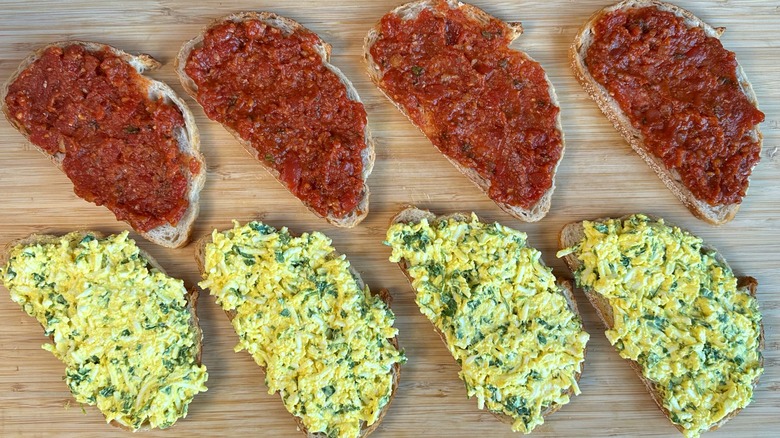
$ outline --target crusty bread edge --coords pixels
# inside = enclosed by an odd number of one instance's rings
[[[583,292],[592,305],[603,324],[609,329],[614,326],[614,318],[611,306],[606,298],[591,288],[582,287]],[[685,428],[671,421],[671,414],[663,405],[663,401],[654,382],[643,376],[641,365],[635,361],[629,359],[625,359],[645,386],[651,397],[661,411],[679,431],[685,433]],[[584,229],[582,220],[565,225],[559,235],[559,248],[563,249],[576,245],[584,236]],[[744,289],[755,298],[758,284],[755,278],[749,276],[737,277],[739,289]],[[575,254],[564,255],[563,260],[573,274],[581,265]],[[716,430],[739,413],[742,409],[736,409],[728,414],[721,420],[710,427],[709,431]],[[763,321],[759,329],[759,349],[760,365],[763,366],[763,352],[765,342]],[[729,266],[722,254],[705,242],[702,246],[703,250],[714,251],[714,255],[717,261],[725,266]],[[753,389],[758,385],[759,376],[753,381]],[[609,218],[599,218],[592,221],[602,221],[609,220]],[[617,219],[623,220],[631,216],[627,215]],[[648,215],[651,220],[656,220],[659,218]],[[666,226],[674,227],[675,225],[664,222]]]
[[[80,240],[89,235],[93,236],[98,239],[103,239],[107,235],[97,231],[81,230],[61,235],[39,234],[35,233],[8,243],[0,254],[0,266],[6,266],[10,259],[10,252],[19,246],[26,247],[41,245],[56,244],[65,237],[72,236],[71,240]],[[202,365],[203,339],[203,333],[197,313],[197,308],[199,293],[198,288],[192,288],[184,296],[187,302],[187,309],[191,315],[190,325],[195,332],[196,347],[195,359],[198,366]],[[164,275],[168,275],[164,268],[146,251],[138,247],[140,256],[147,262],[148,267],[156,269]],[[133,431],[133,429],[112,419],[109,424],[124,430]],[[148,421],[136,431],[144,431],[151,430]],[[50,334],[49,338],[53,343],[55,338]]]
[[[712,27],[688,11],[672,4],[654,0],[625,0],[619,3],[604,8],[594,13],[578,32],[574,41],[569,50],[570,64],[575,76],[586,92],[597,104],[600,109],[624,139],[644,160],[654,171],[672,193],[697,217],[713,225],[721,225],[733,219],[740,207],[740,203],[712,206],[696,198],[682,182],[678,174],[667,169],[662,160],[654,155],[644,144],[643,137],[640,131],[632,126],[631,122],[608,91],[592,77],[585,64],[585,55],[593,39],[595,25],[602,16],[616,10],[645,7],[653,7],[673,13],[677,16],[683,18],[689,27],[700,27],[708,37],[719,38],[725,29]],[[741,89],[751,102],[758,108],[757,97],[741,66],[737,63],[737,76]],[[760,147],[763,136],[757,125],[753,133]]]
[[[364,437],[370,434],[379,426],[387,412],[395,396],[399,384],[401,371],[400,367],[401,363],[395,362],[391,368],[392,380],[392,385],[390,398],[379,414],[377,419],[372,425],[367,425],[361,421],[361,428],[359,436]],[[198,270],[202,277],[205,273],[205,262],[206,248],[208,244],[212,243],[212,234],[204,236],[196,242],[196,247],[195,258]],[[297,426],[298,430],[302,431],[308,438],[327,438],[327,434],[323,433],[319,433],[309,432],[300,417],[293,416]],[[378,296],[383,300],[390,309],[392,301],[392,297],[387,289],[381,289],[377,293],[371,293]],[[359,273],[351,263],[349,269],[359,288],[364,289],[365,283]],[[395,348],[400,351],[397,336],[388,340]],[[226,309],[225,313],[231,322],[237,314],[235,311],[227,311]],[[334,258],[340,256],[340,253],[335,251],[328,256]],[[262,373],[266,375],[266,367],[260,366]]]
[[[3,85],[0,91],[0,108],[11,125],[19,131],[32,146],[52,161],[62,171],[63,153],[52,155],[30,141],[29,132],[9,112],[5,98],[12,83],[50,47],[65,47],[77,44],[89,51],[107,50],[132,66],[139,74],[139,82],[147,87],[150,98],[161,97],[168,103],[175,105],[183,116],[185,122],[184,131],[177,134],[177,140],[180,151],[198,161],[200,165],[199,174],[192,174],[188,166],[187,173],[187,196],[189,205],[177,225],[164,224],[145,232],[136,230],[142,236],[153,243],[170,248],[178,248],[186,245],[189,241],[193,226],[199,212],[199,194],[204,185],[206,177],[206,165],[204,157],[200,152],[200,136],[192,113],[186,104],[167,84],[144,76],[142,72],[159,68],[161,64],[148,54],[132,55],[109,45],[93,42],[73,40],[52,43],[38,49],[25,58],[11,76]]]
[[[552,185],[537,202],[534,206],[528,209],[505,203],[493,201],[503,210],[514,217],[526,222],[533,222],[538,221],[545,217],[551,206],[551,201],[555,186],[555,176],[565,153],[565,139],[559,110],[556,120],[556,130],[561,134],[561,154],[558,161],[553,169],[551,177]],[[413,121],[403,106],[393,100],[381,86],[381,70],[374,60],[370,51],[372,46],[379,39],[381,32],[381,21],[378,21],[369,31],[365,39],[363,49],[363,57],[367,65],[368,76],[386,98],[423,133],[427,135],[424,129]],[[433,5],[433,0],[418,0],[398,6],[390,12],[406,19],[414,19],[424,9],[429,8]],[[490,187],[490,181],[482,177],[474,170],[459,163],[454,159],[442,153],[447,160],[487,195]],[[486,12],[472,5],[463,3],[456,0],[446,0],[451,9],[459,8],[467,15],[480,22],[486,22],[494,18]],[[521,23],[511,22],[505,24],[509,34],[504,36],[509,43],[521,35],[523,31]],[[556,107],[560,106],[554,86],[545,72],[545,76],[551,101]],[[531,56],[524,52],[518,51],[530,61],[536,62]]]
[[[427,210],[423,210],[413,206],[407,206],[392,218],[390,222],[391,226],[398,223],[407,224],[413,224],[418,223],[425,219],[431,224],[452,219],[461,222],[471,222],[471,214],[459,212],[438,216]],[[559,288],[559,292],[565,299],[569,310],[573,312],[579,321],[582,328],[582,319],[578,309],[577,303],[573,293],[573,286],[570,280],[561,280],[557,282]],[[410,266],[405,259],[401,259],[397,264],[411,285],[413,284],[413,279],[409,273]],[[507,424],[511,424],[515,421],[511,416],[501,413],[488,411],[500,421]],[[564,405],[558,404],[552,404],[542,412],[542,416],[545,417],[559,410]],[[587,354],[587,346],[583,352],[583,361],[580,366],[580,370],[575,375],[575,380],[579,381],[583,371],[585,363],[584,359]],[[443,332],[434,326],[434,330],[439,336],[443,343],[447,345],[446,338]],[[570,397],[574,395],[574,390],[573,388],[566,392]],[[540,263],[545,264],[540,258]]]
[[[294,20],[269,12],[238,12],[217,19],[202,29],[198,35],[183,44],[174,62],[174,68],[185,91],[197,102],[197,86],[185,71],[186,64],[192,50],[201,46],[206,33],[213,27],[228,21],[237,22],[252,20],[258,20],[268,25],[279,29],[288,34],[298,31],[305,31],[313,33]],[[376,159],[375,142],[369,128],[369,122],[367,118],[364,134],[364,141],[366,146],[361,155],[363,167],[361,178],[363,182],[363,191],[359,202],[356,208],[343,217],[323,216],[310,207],[308,203],[296,196],[299,201],[317,216],[322,217],[332,225],[340,227],[351,228],[359,224],[368,215],[370,191],[367,180],[372,171]],[[354,86],[341,70],[330,62],[331,45],[320,39],[315,49],[322,59],[322,64],[337,76],[346,89],[348,98],[353,101],[363,104]],[[247,141],[242,139],[238,132],[227,126],[221,124],[245,149],[252,156],[275,178],[277,182],[287,189],[278,171],[265,163],[264,157]]]

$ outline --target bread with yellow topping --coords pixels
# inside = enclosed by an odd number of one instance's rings
[[[740,337],[729,341],[736,345],[752,345],[753,350],[737,356],[749,369],[743,372],[739,364],[729,375],[740,372],[756,375],[738,393],[745,405],[750,402],[749,394],[757,385],[763,363],[762,351],[764,343],[763,329],[755,300],[757,281],[752,277],[734,277],[724,257],[716,249],[687,232],[654,217],[642,215],[630,215],[615,219],[599,219],[568,224],[561,230],[559,241],[561,250],[558,254],[575,275],[576,280],[609,332],[616,329],[616,315],[647,326],[639,330],[649,332],[653,326],[664,330],[637,342],[660,342],[676,332],[668,320],[670,312],[660,316],[650,309],[656,296],[665,303],[660,311],[677,312],[684,318],[682,336],[695,332],[699,334],[698,325],[724,324],[730,317],[720,305],[727,295],[737,296],[736,302],[746,301],[744,315],[748,315],[752,325],[757,320],[757,327],[746,329],[740,335],[754,333],[755,339]],[[674,404],[664,401],[664,393],[674,393],[671,388],[667,391],[655,380],[643,374],[643,363],[655,353],[643,350],[635,359],[627,357],[618,349],[643,382],[655,403],[678,430],[687,436],[698,436],[701,432],[717,429],[739,413],[743,406],[734,406],[710,424],[703,424],[699,430],[694,424],[687,428],[681,424],[682,415],[669,410]],[[717,334],[702,330],[701,338],[684,341],[671,338],[663,343],[663,350],[675,355],[678,347],[666,345],[665,342],[693,342],[693,351],[700,351],[705,358],[701,366],[711,366],[729,354],[710,347],[710,343],[717,345]],[[644,314],[629,314],[635,307],[621,302],[620,311],[616,311],[605,293],[625,297],[628,304],[633,297],[640,297]],[[697,280],[692,271],[699,265],[710,266],[709,274],[719,276],[714,285],[725,285],[720,289],[708,286],[709,282]],[[645,226],[649,227],[648,235],[659,236],[669,229],[672,236],[669,247],[647,242],[642,230]],[[667,266],[677,266],[672,273],[656,276],[653,266],[657,263]],[[595,259],[599,266],[587,266],[580,257],[592,257],[593,253],[602,256]],[[710,317],[703,315],[719,310],[717,322],[698,322]],[[702,391],[701,400],[711,400],[714,396],[698,385],[696,391]],[[635,288],[627,288],[619,283],[624,278],[629,278],[636,284]],[[622,347],[629,342],[624,336],[609,341]],[[742,319],[743,312],[735,309],[732,316]],[[588,256],[579,255],[587,241]],[[614,252],[622,257],[616,263],[610,257]],[[719,300],[711,303],[702,301],[704,297]],[[686,368],[686,364],[678,362],[671,366]],[[688,382],[681,381],[672,386],[681,387]],[[691,286],[696,290],[686,292],[680,291]],[[600,240],[600,235],[609,236],[609,240]],[[724,349],[737,348],[727,344]],[[648,370],[656,365],[648,364]]]
[[[498,343],[510,342],[513,336],[529,336],[516,346],[492,345],[489,359],[475,375],[475,382],[481,379],[478,374],[485,370],[495,370],[498,363],[498,373],[487,378],[488,382],[511,381],[515,389],[533,385],[528,381],[547,378],[553,381],[564,381],[566,384],[544,386],[544,390],[533,399],[523,399],[518,391],[501,393],[497,400],[506,400],[507,406],[487,403],[488,410],[501,421],[513,425],[513,430],[528,433],[547,416],[557,411],[575,395],[580,393],[577,384],[583,370],[588,334],[584,332],[570,281],[557,281],[541,260],[539,252],[525,245],[524,235],[496,224],[490,225],[479,223],[477,216],[460,213],[438,216],[430,212],[409,206],[392,219],[387,244],[393,248],[392,262],[399,249],[397,245],[418,245],[412,235],[396,236],[394,225],[419,225],[425,222],[434,230],[453,226],[457,227],[459,243],[447,242],[445,237],[437,236],[435,240],[425,239],[425,245],[433,245],[434,251],[444,253],[443,245],[453,244],[455,249],[451,257],[461,259],[471,257],[473,251],[466,247],[463,228],[478,224],[488,230],[480,239],[482,248],[490,247],[489,236],[509,232],[522,240],[509,243],[530,251],[530,267],[521,256],[513,253],[502,254],[487,263],[478,262],[478,256],[472,256],[477,273],[465,274],[446,265],[437,272],[427,271],[420,273],[421,265],[415,266],[405,257],[398,256],[398,265],[415,290],[419,308],[434,324],[434,329],[461,366],[460,378],[464,380],[469,396],[477,395],[480,408],[484,401],[466,379],[466,359],[458,358],[458,350],[466,351],[469,357],[482,357],[484,352],[478,352],[475,347],[484,339],[464,328],[464,333],[447,333],[446,313],[458,321],[475,319],[464,309],[472,309],[481,322],[472,326],[472,332],[484,322],[487,330],[504,330],[505,334],[494,340]],[[450,278],[470,278],[469,282],[477,281],[475,274],[486,283],[469,286],[467,293],[461,281],[459,298],[450,298],[447,303],[461,302],[453,306],[441,306],[442,314],[434,315],[436,298],[429,302],[427,296],[421,301],[424,292],[416,286],[437,281],[439,277]],[[516,353],[525,358],[510,370],[501,370],[502,351]],[[537,369],[531,364],[537,358],[556,364],[550,369]],[[503,314],[503,307],[512,309],[506,320],[485,321]],[[474,301],[475,296],[495,301],[495,305],[482,309],[484,302]],[[461,336],[474,342],[467,345],[451,346],[451,342],[460,343]],[[518,283],[517,278],[523,277],[529,269],[531,279],[526,283]],[[478,290],[490,282],[488,287],[502,289],[484,293]],[[439,291],[454,285],[439,286],[437,282],[432,288]],[[558,320],[548,323],[543,320],[547,315]],[[506,245],[494,250],[511,252]],[[440,259],[428,260],[428,264],[439,263]],[[546,304],[536,307],[537,299]],[[555,388],[560,388],[561,394],[554,394]],[[503,271],[502,263],[506,265],[507,273]],[[559,353],[567,359],[561,361]],[[495,322],[498,327],[488,327]],[[493,388],[499,393],[503,388]],[[564,298],[556,302],[556,296]],[[484,309],[488,314],[479,314]]]
[[[235,350],[245,349],[250,353],[265,375],[270,390],[278,393],[301,431],[310,437],[345,436],[365,437],[377,428],[386,414],[398,388],[400,366],[405,360],[392,327],[391,297],[386,289],[372,295],[359,274],[344,256],[333,250],[327,237],[317,232],[293,236],[285,227],[279,230],[259,222],[252,222],[242,227],[236,222],[234,228],[206,236],[198,243],[196,258],[203,280],[200,284],[216,297],[241,339]],[[290,387],[285,364],[294,372],[296,383]],[[317,412],[313,403],[321,391],[325,391],[325,398],[316,403]],[[376,374],[389,364],[386,374]],[[341,350],[344,341],[349,344],[348,350]],[[359,395],[358,399],[350,399],[348,394]],[[357,420],[352,412],[357,412],[361,419]],[[342,332],[350,332],[348,340]],[[372,383],[366,383],[364,373]],[[290,341],[301,345],[292,347]],[[365,415],[374,420],[366,422]],[[266,334],[270,330],[277,334]],[[311,430],[317,426],[322,430]]]
[[[33,234],[25,238],[10,242],[0,256],[0,280],[11,293],[12,299],[23,307],[24,311],[37,319],[52,343],[43,346],[66,364],[66,382],[77,401],[97,406],[112,425],[130,431],[169,427],[187,415],[188,405],[196,394],[205,390],[206,370],[201,361],[203,336],[197,314],[198,291],[194,289],[188,293],[181,281],[170,278],[156,260],[127,237],[127,232],[112,237],[93,231],[76,231],[63,236]],[[40,262],[46,264],[32,274],[26,271]],[[92,297],[100,292],[100,302],[96,305]],[[103,253],[111,248],[120,248],[118,253]],[[47,248],[53,256],[65,256],[45,259]],[[181,330],[174,333],[159,333],[177,328]],[[144,283],[132,284],[133,278],[140,279]],[[92,359],[81,356],[93,354]],[[134,351],[125,349],[133,345]]]
[[[175,225],[167,223],[146,231],[136,230],[142,236],[153,243],[170,248],[177,248],[186,245],[189,241],[193,226],[199,212],[199,196],[206,179],[206,162],[200,151],[200,137],[193,115],[184,101],[166,84],[142,75],[146,71],[152,71],[161,67],[160,63],[148,54],[133,55],[111,46],[95,42],[77,41],[63,41],[49,44],[35,51],[23,61],[0,90],[0,106],[7,120],[29,141],[30,133],[20,121],[10,113],[6,101],[6,96],[12,83],[50,47],[67,47],[73,45],[81,46],[88,51],[100,51],[105,50],[121,59],[139,73],[135,79],[139,85],[147,89],[150,101],[160,99],[176,107],[184,117],[184,128],[170,134],[176,138],[180,152],[187,155],[200,164],[197,172],[192,173],[192,166],[186,171],[187,185],[185,195],[189,206]],[[62,151],[52,155],[30,141],[31,145],[46,156],[62,171],[65,155]]]

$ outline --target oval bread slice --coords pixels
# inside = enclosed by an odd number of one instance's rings
[[[203,337],[203,333],[199,323],[197,312],[199,293],[197,288],[192,288],[185,296],[187,303],[187,309],[191,316],[190,320],[190,324],[195,334],[197,341],[195,345],[195,360],[197,365],[202,365]],[[59,242],[63,236],[44,234],[32,234],[27,237],[9,242],[0,255],[0,266],[7,266],[9,259],[11,250],[18,246],[28,247],[29,246],[55,244]],[[163,267],[147,252],[139,247],[139,254],[148,265],[148,269],[155,269],[163,274],[168,275]],[[107,236],[101,232],[84,230],[70,233],[76,239],[80,240],[87,236],[92,236],[97,239],[101,239]],[[134,431],[131,427],[122,424],[115,420],[111,420],[110,425],[129,431]],[[152,430],[148,422],[137,429],[143,431]],[[54,334],[48,335],[52,343],[55,343]]]
[[[198,87],[185,71],[186,64],[193,49],[201,47],[206,33],[213,27],[228,21],[237,22],[252,20],[257,20],[281,30],[284,34],[288,35],[297,31],[310,31],[294,20],[269,12],[239,12],[217,19],[209,25],[202,29],[197,36],[183,44],[175,61],[175,69],[186,92],[197,101]],[[369,129],[367,121],[364,133],[364,139],[366,146],[361,155],[363,167],[362,175],[363,187],[361,198],[357,206],[341,218],[332,215],[324,216],[313,210],[306,201],[299,199],[306,207],[316,215],[322,217],[334,226],[351,228],[355,226],[367,216],[369,209],[369,198],[370,192],[366,181],[373,169],[375,158],[375,148],[374,141]],[[357,91],[349,80],[337,67],[330,63],[331,45],[320,39],[315,49],[321,58],[323,65],[337,76],[341,83],[345,86],[348,98],[355,102],[362,103]],[[268,165],[260,154],[249,142],[245,140],[233,129],[227,126],[223,126],[280,184],[286,188],[285,184],[281,179],[280,172]]]
[[[157,69],[162,65],[148,54],[133,55],[111,46],[95,42],[75,41],[63,41],[50,44],[37,50],[26,58],[3,86],[0,92],[0,106],[8,121],[29,141],[29,131],[11,115],[5,101],[9,88],[19,75],[39,58],[50,47],[65,47],[73,45],[83,46],[87,51],[98,51],[105,50],[117,56],[130,65],[139,73],[137,80],[147,88],[150,99],[162,99],[178,108],[184,119],[184,129],[174,133],[181,153],[189,155],[200,164],[199,170],[195,175],[188,170],[186,195],[189,206],[176,225],[165,224],[147,231],[136,230],[141,236],[154,243],[165,247],[176,248],[186,245],[189,241],[193,226],[199,212],[199,194],[205,182],[206,176],[206,166],[204,158],[200,151],[200,137],[193,115],[185,103],[167,84],[143,76],[143,72]],[[51,155],[38,146],[30,142],[33,147],[45,155],[61,170],[65,154],[61,153]]]
[[[495,202],[502,210],[516,218],[528,222],[540,221],[550,209],[552,195],[555,188],[555,174],[565,152],[565,141],[559,112],[556,119],[555,129],[561,134],[561,154],[552,172],[552,185],[534,205],[528,208],[501,202]],[[389,101],[430,139],[431,126],[421,126],[414,123],[409,114],[403,106],[393,100],[381,86],[382,76],[382,70],[371,54],[371,48],[381,36],[380,21],[367,33],[363,49],[363,55],[367,64],[369,77],[381,92],[387,97]],[[418,0],[398,6],[390,12],[406,20],[415,19],[422,10],[435,8],[436,0]],[[496,18],[476,7],[456,0],[445,0],[450,9],[458,9],[478,23],[485,23]],[[473,169],[462,165],[455,160],[443,154],[447,160],[476,185],[487,195],[490,187],[490,181],[482,177]],[[507,45],[521,35],[523,31],[521,23],[505,23],[505,30],[504,37],[507,41]],[[545,73],[551,103],[557,107],[560,106],[552,83]],[[535,62],[527,53],[521,52],[530,61]]]
[[[390,225],[401,223],[402,224],[413,224],[421,222],[424,219],[432,224],[453,219],[460,222],[471,222],[470,215],[463,213],[455,213],[438,216],[427,210],[423,210],[413,206],[409,206],[397,214],[391,221]],[[573,292],[572,282],[566,280],[559,280],[558,283],[559,288],[558,292],[565,298],[568,308],[576,317],[581,318]],[[410,264],[404,259],[401,259],[397,264],[411,285],[413,283],[413,279],[409,273]],[[490,411],[502,423],[509,424],[515,423],[515,419],[508,415]],[[560,404],[553,404],[542,411],[542,416],[545,417],[559,410],[563,406]],[[575,380],[578,382],[584,369],[584,360],[575,376]],[[447,342],[444,333],[434,326],[435,331],[447,346]],[[573,387],[566,394],[571,397],[576,394]],[[587,355],[587,346],[583,353],[583,357]]]
[[[655,0],[626,0],[602,9],[593,14],[576,35],[575,40],[569,50],[570,64],[578,81],[623,138],[645,161],[654,171],[672,193],[698,218],[715,225],[723,224],[733,219],[740,207],[739,203],[713,206],[702,200],[696,198],[682,182],[680,175],[667,169],[662,160],[653,154],[644,144],[643,134],[632,126],[631,122],[607,89],[596,81],[590,73],[585,60],[585,56],[594,39],[595,25],[604,15],[616,10],[649,7],[669,12],[684,19],[689,28],[701,28],[708,37],[719,38],[726,28],[714,28],[686,10],[673,4]],[[758,108],[757,97],[742,68],[738,64],[736,73],[741,89],[751,102]],[[751,134],[761,144],[763,136],[756,125]]]
[[[614,316],[612,308],[606,298],[591,288],[586,287],[582,290],[596,311],[597,315],[607,329],[612,329],[614,325]],[[671,420],[670,413],[663,405],[663,401],[655,382],[644,377],[641,365],[633,360],[625,359],[643,383],[650,394],[653,400],[666,417]],[[584,232],[583,221],[567,224],[561,231],[559,237],[559,245],[561,249],[574,246],[585,237]],[[748,276],[737,277],[737,287],[747,292],[755,298],[758,284],[756,279]],[[575,254],[568,254],[563,257],[563,261],[574,274],[582,264]],[[728,266],[724,257],[714,248],[704,243],[701,251],[714,253],[717,261],[723,265]],[[719,428],[739,413],[740,408],[731,412],[708,430],[712,431]],[[762,323],[759,333],[759,349],[764,350],[764,331]],[[671,423],[681,432],[685,433],[685,429],[673,422]],[[758,377],[753,383],[754,389],[758,382]],[[600,218],[593,221],[603,221],[607,218]],[[628,218],[628,215],[618,219],[622,220]],[[647,216],[652,220],[658,220],[654,217]],[[666,223],[667,227],[675,225]],[[761,358],[761,365],[763,365],[763,358]]]
[[[392,401],[395,397],[400,378],[400,363],[396,362],[391,368],[392,380],[392,386],[390,398],[381,411],[376,421],[372,425],[367,425],[365,421],[361,421],[360,437],[367,436],[377,429],[388,410]],[[200,239],[196,247],[195,259],[201,276],[205,274],[205,264],[206,246],[212,242],[212,235],[210,234]],[[308,438],[327,438],[328,434],[321,432],[312,432],[307,429],[301,418],[297,416],[293,416],[299,430],[303,432]],[[364,289],[366,285],[359,273],[351,264],[349,269],[359,288]],[[392,297],[386,289],[380,289],[376,295],[390,307],[392,302]],[[224,310],[231,323],[238,313],[234,310]],[[389,340],[394,347],[399,350],[398,338],[396,337]],[[328,257],[335,258],[341,254],[335,251]],[[260,368],[264,375],[267,369],[261,366]]]

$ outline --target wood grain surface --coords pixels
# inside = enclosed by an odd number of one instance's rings
[[[558,276],[571,277],[555,254],[558,231],[569,221],[639,212],[657,214],[698,234],[724,252],[737,275],[753,275],[760,283],[758,294],[766,331],[765,370],[750,406],[721,430],[708,437],[777,436],[780,425],[780,237],[780,153],[780,2],[757,1],[678,1],[713,26],[726,26],[723,45],[737,53],[766,114],[762,159],[753,174],[750,192],[734,222],[715,228],[695,219],[627,145],[576,82],[568,66],[567,50],[579,26],[606,1],[473,1],[478,6],[506,21],[522,21],[526,32],[512,46],[526,51],[546,68],[560,98],[567,149],[559,171],[551,211],[540,223],[526,224],[509,217],[439,155],[432,145],[369,82],[361,56],[363,38],[370,27],[397,2],[368,0],[357,2],[311,1],[11,1],[0,2],[0,79],[5,80],[29,52],[53,40],[78,39],[104,42],[130,52],[147,52],[164,63],[164,68],[151,74],[184,95],[171,64],[180,46],[214,18],[241,10],[270,10],[299,21],[333,45],[332,61],[350,77],[366,104],[372,131],[377,138],[377,163],[368,183],[372,189],[371,212],[362,224],[352,230],[336,229],[313,215],[271,177],[219,125],[208,120],[197,103],[185,96],[197,119],[209,172],[193,237],[230,226],[232,218],[242,222],[258,219],[299,232],[317,229],[329,235],[373,289],[387,287],[393,295],[400,343],[408,355],[397,396],[375,437],[448,436],[516,436],[508,428],[467,398],[456,364],[415,305],[411,289],[399,269],[387,260],[391,250],[381,244],[390,218],[407,203],[438,212],[475,211],[485,220],[500,222],[528,233],[530,244],[540,249]],[[0,296],[0,436],[125,436],[129,434],[109,426],[95,407],[77,405],[63,381],[63,364],[39,346],[45,341],[41,328],[16,305],[3,287]],[[194,398],[188,416],[170,430],[148,432],[143,436],[301,436],[277,395],[269,395],[262,376],[248,354],[232,352],[238,338],[212,297],[203,295],[199,311],[205,335],[204,361],[209,371],[208,392]],[[533,436],[681,436],[658,410],[634,374],[609,345],[591,307],[578,290],[576,295],[591,339],[581,386],[582,393],[536,429]],[[0,245],[34,232],[61,233],[84,228],[116,233],[127,227],[106,210],[76,198],[69,181],[4,120],[0,124]],[[159,248],[131,233],[169,272],[192,285],[198,281],[193,245],[177,250]]]

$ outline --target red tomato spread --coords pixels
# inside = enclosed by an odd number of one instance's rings
[[[184,69],[197,86],[197,99],[208,117],[230,128],[257,151],[261,160],[279,173],[279,178],[291,192],[322,216],[344,217],[358,205],[364,191],[362,155],[367,147],[364,136],[367,117],[362,104],[348,98],[346,87],[334,72],[327,68],[315,48],[319,38],[308,30],[298,30],[288,35],[258,19],[240,22],[227,22],[214,26],[206,32],[202,46],[192,50]]]
[[[381,21],[380,37],[369,51],[383,74],[379,86],[396,102],[404,108],[414,122],[442,153],[464,166],[474,170],[491,185],[488,194],[494,201],[529,208],[533,206],[552,185],[553,172],[562,152],[562,137],[556,126],[559,109],[552,101],[544,71],[540,65],[520,52],[508,49],[510,28],[495,18],[485,23],[477,23],[458,9],[450,9],[445,2],[436,2],[432,10],[424,10],[414,19],[405,20],[392,13],[385,15]]]
[[[175,132],[185,128],[183,116],[177,108],[160,100],[150,99],[141,77],[134,68],[107,50],[89,51],[79,45],[71,45],[64,48],[50,47],[32,64],[23,71],[10,86],[5,100],[10,114],[28,131],[31,142],[52,155],[62,154],[62,169],[71,180],[77,195],[98,205],[105,205],[121,220],[128,221],[135,230],[146,231],[167,223],[175,225],[188,207],[186,172],[197,171],[200,163],[179,152]]]
[[[714,206],[740,202],[746,191],[751,170],[760,158],[760,141],[752,132],[755,126],[764,120],[764,116],[742,91],[736,74],[737,62],[734,53],[724,49],[717,38],[707,36],[701,28],[688,28],[682,19],[671,13],[651,7],[612,12],[602,17],[595,27],[594,41],[588,50],[585,61],[592,76],[609,91],[636,129],[640,130],[650,151],[662,160],[667,168],[679,174],[684,185],[697,197]]]

